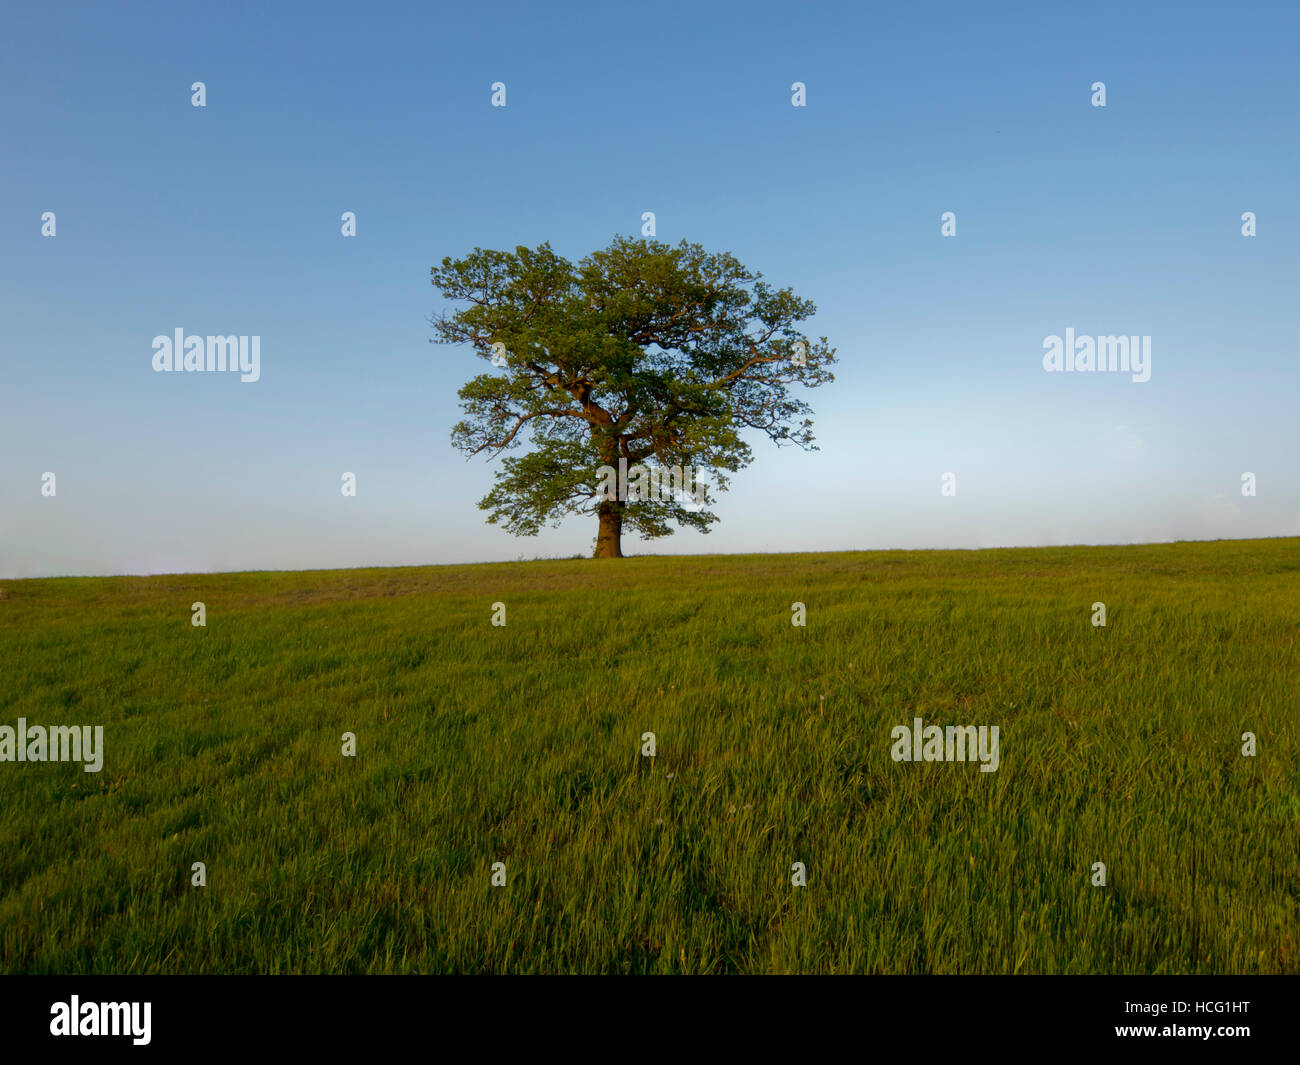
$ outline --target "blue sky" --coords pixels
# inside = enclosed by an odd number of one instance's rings
[[[756,459],[721,499],[714,532],[623,544],[628,553],[777,551],[1138,542],[1300,534],[1300,371],[1296,362],[1300,15],[1291,4],[746,4],[623,4],[357,5],[9,5],[0,56],[0,577],[414,564],[590,553],[595,520],[573,519],[535,538],[514,539],[476,509],[494,468],[451,449],[457,387],[484,367],[467,351],[430,344],[428,316],[444,307],[428,273],[444,256],[545,241],[574,262],[655,211],[658,239],[723,250],[819,305],[810,330],[838,347],[837,382],[810,394],[821,451],[804,453],[754,440]],[[152,338],[176,330],[261,336],[261,378],[152,372]],[[1152,336],[1152,379],[1043,371],[1043,340],[1066,332]],[[358,236],[340,235],[341,212],[356,211]],[[357,498],[340,495],[342,472],[357,474]],[[791,107],[792,82],[807,84],[807,107]],[[957,236],[940,236],[942,212],[956,212]],[[507,83],[507,107],[490,106],[494,81]],[[192,82],[206,83],[207,107],[191,107]],[[1106,83],[1107,107],[1091,106],[1093,82]],[[1258,236],[1241,236],[1244,211],[1256,213]],[[56,213],[57,236],[40,235],[44,211]],[[44,472],[57,474],[57,496],[41,496]],[[943,473],[956,473],[957,495],[940,495]],[[1257,496],[1241,495],[1242,473],[1256,474]]]

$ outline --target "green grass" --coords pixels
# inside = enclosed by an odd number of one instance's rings
[[[1126,547],[587,560],[401,569],[0,582],[0,724],[103,724],[107,756],[98,775],[71,763],[0,764],[0,968],[7,972],[1300,972],[1300,539]],[[892,762],[890,729],[916,716],[929,723],[999,725],[1002,766]],[[207,863],[208,886],[189,885],[194,861]],[[807,628],[790,625],[792,602],[807,604]],[[1242,732],[1257,734],[1258,757],[1241,756]],[[191,626],[190,604],[206,603],[207,628]],[[642,733],[656,733],[657,758],[640,756]],[[357,734],[358,756],[341,757],[343,732]],[[1107,604],[1107,627],[1091,625],[1093,602]],[[507,626],[491,626],[493,602],[507,604]],[[507,886],[490,886],[495,861],[506,862]],[[808,886],[790,885],[795,861],[806,863]],[[1089,883],[1096,861],[1107,866],[1107,887]]]

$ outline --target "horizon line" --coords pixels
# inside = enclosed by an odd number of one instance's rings
[[[1252,543],[1277,540],[1300,540],[1300,532],[1290,535],[1238,538],[1186,539],[1134,542],[1085,543],[1050,545],[1004,545],[993,547],[960,548],[946,547],[840,549],[825,551],[790,551],[624,555],[619,559],[603,559],[577,554],[526,559],[476,561],[472,562],[418,563],[388,566],[376,565],[345,566],[299,569],[253,569],[198,571],[162,571],[153,573],[63,574],[35,577],[0,577],[2,582],[81,580],[149,579],[163,577],[188,577],[233,576],[247,574],[293,574],[336,573],[504,565],[523,565],[544,562],[595,562],[613,564],[618,562],[652,558],[657,559],[755,558],[809,555],[924,553],[965,553],[1011,551],[1035,551],[1154,547],[1169,547],[1181,544]]]

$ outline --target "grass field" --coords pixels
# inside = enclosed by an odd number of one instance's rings
[[[7,972],[1134,972],[1300,972],[1300,539],[1124,547],[584,560],[399,569],[0,582],[0,725],[104,725],[102,772],[67,763],[0,763],[0,968]],[[989,773],[970,763],[892,761],[890,730],[919,716],[927,723],[1000,726],[1000,768]],[[191,886],[192,863],[206,863],[207,886]],[[190,624],[193,602],[206,604],[206,628]],[[806,604],[807,627],[791,625],[793,602]],[[492,863],[505,862],[506,886],[492,887]],[[343,733],[356,733],[356,757],[342,756]],[[1257,736],[1257,756],[1241,755],[1245,731]],[[1093,887],[1093,863],[1105,862],[1107,886]],[[506,604],[506,626],[492,626],[493,602]],[[807,886],[792,886],[793,863],[805,863]],[[640,755],[645,732],[655,733],[656,757]],[[1106,627],[1092,624],[1094,602],[1106,603]]]

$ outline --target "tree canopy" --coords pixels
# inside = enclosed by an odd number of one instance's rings
[[[776,289],[727,253],[713,253],[685,240],[674,247],[651,239],[621,237],[573,265],[545,243],[508,252],[480,249],[431,269],[432,284],[460,309],[432,317],[436,343],[467,344],[493,367],[468,381],[458,392],[465,418],[452,429],[452,444],[467,455],[504,456],[492,489],[478,506],[515,535],[532,535],[574,513],[598,516],[597,556],[619,557],[625,528],[649,539],[670,535],[675,524],[705,531],[719,518],[708,510],[710,492],[726,490],[728,474],[748,465],[753,456],[741,433],[759,431],[777,444],[814,450],[810,406],[790,393],[792,384],[814,387],[831,380],[835,354],[824,336],[813,342],[797,328],[815,313],[815,305],[786,288]],[[708,471],[698,507],[679,492],[617,499],[602,489],[602,468]],[[505,455],[528,443],[527,454]]]

